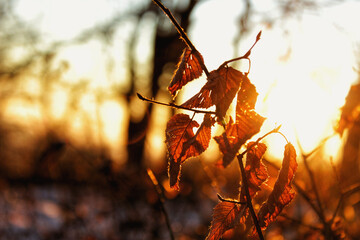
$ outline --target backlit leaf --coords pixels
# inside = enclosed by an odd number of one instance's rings
[[[181,155],[181,159],[188,159],[186,158],[198,156],[208,148],[211,137],[211,127],[214,123],[214,119],[208,114],[205,114],[203,123],[201,125],[194,136],[188,140],[183,144],[182,154]]]
[[[261,160],[267,148],[265,144],[259,143],[254,145],[254,142],[250,142],[247,144],[248,150],[246,159],[245,172],[245,176],[247,180],[248,190],[252,199],[257,193],[260,189],[260,186],[268,179],[268,175],[267,170],[265,166]],[[242,186],[240,194],[240,201],[246,201],[245,190]]]
[[[216,114],[219,119],[223,118],[230,105],[238,90],[243,78],[244,74],[233,68],[225,65],[211,72],[206,83],[199,92],[187,101],[181,105],[184,107],[193,108],[208,108],[216,104]]]
[[[285,146],[284,157],[280,171],[276,182],[272,191],[267,200],[261,207],[258,213],[259,224],[264,230],[272,222],[276,219],[276,218],[281,212],[285,206],[289,204],[294,197],[295,194],[292,189],[291,184],[295,174],[297,167],[296,156],[296,152],[292,144],[289,143]]]
[[[217,240],[221,238],[224,233],[228,230],[232,228],[237,224],[239,224],[244,221],[243,215],[246,209],[244,205],[240,206],[241,205],[231,202],[224,201],[217,204],[214,209],[213,214],[213,219],[211,224],[209,233],[206,240]]]
[[[238,113],[247,110],[254,109],[257,99],[258,94],[254,85],[252,84],[247,76],[244,76],[241,86],[240,90],[238,92],[237,99],[236,112]]]
[[[200,77],[202,75],[202,71],[203,71],[198,59],[190,48],[185,48],[180,61],[170,83],[168,87],[168,89],[173,96],[175,96],[177,92],[178,91],[185,85],[189,82]],[[201,61],[203,61],[202,57],[199,52],[198,55],[201,59]]]
[[[166,139],[165,141],[167,145],[169,160],[169,166],[170,186],[173,187],[178,188],[178,184],[180,176],[181,164],[188,158],[197,156],[206,150],[209,144],[211,137],[211,127],[214,122],[212,117],[207,114],[204,116],[204,120],[200,127],[198,123],[185,114],[176,114],[168,121],[166,129]],[[193,128],[195,127],[199,127],[194,135]]]
[[[224,156],[221,161],[222,166],[225,167],[232,162],[232,161],[237,154],[241,146],[254,135],[258,133],[265,119],[254,111],[242,112],[237,118],[237,120],[234,124],[232,119],[230,117],[230,120],[226,127],[225,131],[222,135],[214,137],[215,141],[218,143],[220,150]]]

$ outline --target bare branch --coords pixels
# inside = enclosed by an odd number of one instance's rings
[[[216,114],[216,112],[212,111],[201,110],[189,108],[174,104],[175,103],[165,103],[150,99],[145,97],[138,93],[137,94],[138,98],[143,101],[146,101],[152,103],[157,104],[174,108],[186,110],[191,111],[195,113],[210,114]]]
[[[242,154],[240,154],[237,156],[242,178],[242,183],[244,186],[246,198],[246,203],[249,209],[255,227],[260,240],[264,240],[264,236],[263,236],[259,222],[252,204],[252,200],[249,192],[248,183],[246,177],[246,175],[243,162],[242,159],[244,155]]]
[[[249,62],[249,68],[248,73],[250,70],[251,66],[251,62],[249,58],[249,57],[251,53],[251,51],[259,40],[260,40],[261,36],[261,32],[262,34],[261,30],[257,35],[256,39],[252,46],[251,47],[246,53],[246,54],[240,57],[234,58],[230,60],[224,62],[219,68],[220,68],[232,62],[237,61],[243,59],[247,59]]]
[[[180,25],[172,14],[170,10],[166,7],[158,0],[153,0],[154,3],[167,15],[171,22],[172,22],[179,33],[181,37],[192,51],[193,51],[195,56],[198,60],[202,68],[207,76],[209,76],[209,72],[202,59],[198,51],[192,43],[188,37],[184,30]]]

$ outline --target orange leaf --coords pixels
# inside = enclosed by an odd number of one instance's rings
[[[291,182],[294,177],[297,167],[296,156],[296,152],[292,144],[289,143],[285,146],[284,157],[282,164],[282,167],[280,171],[276,182],[272,191],[267,200],[261,207],[258,213],[259,224],[264,230],[271,222],[275,221],[276,218],[281,212],[284,207],[289,204],[294,197],[295,193],[292,191]]]
[[[209,233],[206,240],[217,240],[221,238],[224,233],[228,230],[232,228],[237,224],[239,224],[244,221],[243,215],[246,209],[244,206],[240,206],[236,203],[223,201],[217,204],[214,209],[213,215],[213,219],[211,224]]]
[[[240,90],[238,92],[236,110],[237,113],[239,113],[246,110],[254,109],[256,102],[258,94],[254,85],[250,82],[249,78],[245,75],[242,82]]]
[[[168,121],[166,129],[166,139],[165,141],[167,145],[169,158],[169,166],[170,186],[173,187],[178,188],[178,184],[180,175],[181,165],[186,159],[199,155],[206,150],[209,144],[211,136],[211,127],[213,124],[213,118],[207,114],[204,116],[204,120],[200,127],[197,130],[195,135],[192,128],[200,126],[197,122],[189,118],[189,116],[185,114],[176,114]]]
[[[230,117],[230,120],[226,127],[225,131],[222,135],[214,137],[215,141],[219,144],[220,151],[224,154],[221,164],[225,167],[232,162],[232,161],[237,154],[241,146],[254,135],[259,132],[265,118],[259,115],[254,111],[249,111],[241,113],[237,118],[237,120],[234,124],[233,121]]]
[[[245,176],[247,180],[250,197],[253,198],[257,193],[260,189],[260,186],[268,179],[268,175],[267,170],[265,166],[261,160],[267,148],[265,144],[261,143],[254,145],[254,142],[249,142],[247,145],[248,149],[245,168]],[[245,190],[242,186],[240,194],[240,201],[246,201]]]
[[[225,115],[229,107],[239,88],[241,82],[244,75],[236,69],[229,67],[225,65],[211,72],[210,72],[207,83],[204,85],[200,91],[186,102],[182,104],[183,107],[194,108],[208,108],[216,104],[217,117],[221,120]]]
[[[194,136],[190,139],[185,142],[183,146],[182,155],[183,157],[181,159],[192,157],[199,155],[203,152],[208,148],[211,137],[211,127],[214,123],[214,119],[208,114],[205,114],[203,123],[201,125]],[[183,159],[182,162],[184,161]]]
[[[175,96],[178,90],[179,90],[185,85],[189,82],[200,77],[202,75],[202,71],[203,71],[200,63],[198,59],[194,54],[192,50],[188,48],[185,48],[182,55],[181,60],[178,64],[177,68],[170,83],[168,87],[168,89],[173,96]],[[198,55],[201,59],[200,61],[204,62],[203,61],[203,59],[199,52]]]

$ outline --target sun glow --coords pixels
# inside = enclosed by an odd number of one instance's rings
[[[333,127],[338,117],[350,84],[357,78],[352,69],[354,60],[352,54],[352,49],[347,40],[332,28],[322,27],[324,23],[315,19],[309,22],[304,21],[300,27],[293,26],[295,40],[292,42],[291,49],[287,61],[283,61],[278,55],[273,61],[273,69],[261,72],[262,65],[253,66],[254,78],[262,80],[255,80],[260,93],[257,109],[267,117],[268,121],[282,125],[281,130],[291,142],[300,144],[305,153],[310,151],[317,147],[320,142],[327,137],[333,135]],[[263,40],[264,46],[260,48],[253,60],[261,56],[272,56],[266,52],[268,38],[265,33]],[[276,151],[270,152],[272,156],[282,157],[283,149],[278,147]],[[324,30],[314,41],[314,31],[320,28]],[[341,50],[333,48],[338,45],[342,45]],[[332,155],[336,154],[332,149]],[[272,45],[277,42],[271,41]]]
[[[276,25],[271,28],[254,24],[255,28],[243,35],[238,56],[245,53],[252,44],[259,30],[263,30],[262,38],[251,53],[251,64],[250,79],[255,85],[259,94],[256,109],[259,113],[267,118],[262,129],[266,132],[281,124],[281,130],[292,143],[300,142],[304,151],[310,151],[316,147],[322,139],[332,135],[333,125],[337,118],[349,87],[356,77],[352,69],[354,65],[353,48],[349,40],[349,36],[341,32],[326,19],[336,19],[328,14],[326,18],[304,14],[301,22],[294,20],[286,20],[285,26]],[[119,151],[126,152],[127,122],[131,111],[145,107],[137,102],[129,106],[124,100],[107,99],[98,106],[97,98],[92,95],[97,89],[110,90],[109,82],[105,81],[108,73],[103,63],[108,59],[104,56],[103,45],[96,41],[90,41],[85,44],[79,44],[64,48],[56,57],[69,62],[71,68],[62,75],[66,81],[90,79],[89,85],[84,86],[84,96],[79,99],[80,110],[85,112],[91,123],[89,129],[84,127],[83,118],[79,113],[73,115],[71,131],[76,132],[101,131],[94,126],[102,125],[101,134],[108,146],[118,150],[112,155],[120,155]],[[244,7],[241,1],[225,0],[223,1],[204,1],[197,5],[188,32],[190,39],[202,54],[209,71],[215,69],[226,60],[234,57],[234,38],[237,34],[236,22]],[[82,9],[82,2],[67,1],[34,2],[21,1],[17,12],[25,16],[25,20],[32,21],[42,12],[47,13],[41,16],[44,20],[40,27],[42,32],[47,33],[52,32],[53,38],[70,39],[81,29],[86,29],[92,26],[98,21],[104,21],[113,10],[97,0],[89,1],[87,9]],[[162,106],[154,106],[153,113],[146,141],[146,151],[152,160],[163,159],[165,154],[164,131],[170,113]],[[114,79],[127,79],[128,73],[126,63],[127,59],[125,45],[120,46],[121,39],[127,39],[135,24],[124,24],[119,31],[112,50],[116,63]],[[16,119],[41,119],[41,110],[26,102],[14,99],[4,113]],[[151,43],[152,30],[140,39],[135,54],[142,57],[140,66],[145,75],[151,72],[147,66],[152,56],[149,50],[151,46],[143,43]],[[60,119],[65,111],[66,95],[60,90],[55,90],[52,101],[52,112],[54,119]],[[188,84],[177,100],[180,104],[197,93],[206,80],[204,74],[201,78]],[[268,140],[273,147],[269,148],[270,155],[281,158],[283,154],[284,138],[272,135]],[[325,151],[332,156],[336,155],[337,140],[331,140],[325,147]],[[155,27],[147,21],[154,16],[149,15],[144,23],[146,30]],[[272,7],[261,2],[260,11],[268,11]],[[351,24],[355,22],[353,17],[340,19]],[[203,115],[198,113],[194,119],[201,123]],[[157,100],[168,102],[168,98],[156,96]],[[351,16],[359,15],[352,6]],[[214,157],[212,148],[205,155]],[[172,75],[168,75],[165,81],[170,81]],[[284,34],[285,29],[289,30],[288,35]],[[79,9],[83,10],[79,19]],[[33,86],[38,93],[39,87]]]
[[[335,25],[331,24],[329,15],[323,16],[304,13],[302,20],[288,19],[282,28],[278,27],[267,28],[264,24],[262,38],[251,53],[251,69],[249,77],[256,87],[259,94],[256,109],[259,113],[267,118],[260,134],[268,132],[276,126],[281,125],[281,131],[295,146],[298,142],[305,153],[316,148],[321,141],[333,134],[333,127],[340,114],[340,108],[344,103],[347,92],[351,83],[355,81],[357,76],[353,69],[355,63],[354,50],[348,35],[340,31]],[[206,64],[216,69],[223,61],[232,58],[231,51],[234,45],[223,38],[232,39],[234,32],[233,19],[226,18],[223,23],[219,17],[213,23],[206,21],[207,17],[203,17],[195,23],[190,36],[203,54]],[[283,154],[284,138],[276,136],[270,136],[267,140],[272,147],[267,151],[271,157],[282,158]],[[255,38],[259,29],[255,29],[243,39],[240,52],[245,53]],[[325,149],[329,155],[336,156],[335,144],[327,144]],[[207,10],[212,9],[204,4],[197,14],[211,15],[211,13],[206,14]],[[191,91],[183,95],[185,99],[195,94],[197,89],[192,86]],[[209,36],[200,31],[208,28]],[[285,29],[289,29],[288,33],[284,33]],[[221,10],[216,9],[217,15]],[[219,35],[216,31],[220,31]]]

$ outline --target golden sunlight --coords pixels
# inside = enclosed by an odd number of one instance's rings
[[[263,57],[267,59],[267,65],[273,66],[273,70],[266,66],[267,71],[261,71],[263,65],[255,64],[253,68],[256,85],[260,93],[258,110],[264,114],[273,125],[277,124],[282,126],[281,130],[291,142],[300,144],[305,153],[310,151],[317,147],[322,140],[334,134],[333,128],[339,116],[341,107],[344,103],[347,92],[351,83],[356,79],[356,75],[352,68],[354,62],[353,51],[346,38],[318,18],[312,18],[292,26],[294,40],[292,41],[286,61],[282,60],[281,56],[275,56],[273,52],[268,54],[266,48],[271,50],[271,46],[277,49],[281,48],[276,43],[282,43],[282,41],[272,39],[270,45],[267,41],[269,33],[265,32],[263,39],[253,58],[254,63],[259,58]],[[270,148],[276,150],[268,153],[278,158],[282,157],[283,151],[282,147]],[[334,149],[327,148],[331,155],[335,155]],[[276,140],[271,139],[270,144],[277,145]],[[322,29],[321,36],[316,33],[318,29]],[[274,55],[272,61],[266,56]],[[343,48],[334,48],[340,44]]]
[[[304,13],[302,20],[287,20],[284,29],[291,29],[290,33],[285,34],[281,28],[274,27],[269,30],[264,24],[262,38],[252,52],[251,57],[252,65],[249,77],[256,87],[259,94],[256,110],[268,119],[261,130],[265,133],[278,125],[282,125],[281,132],[285,134],[288,140],[295,144],[299,143],[305,152],[313,150],[325,138],[333,135],[333,127],[339,117],[340,109],[344,102],[349,87],[356,79],[356,74],[352,69],[355,63],[353,46],[349,40],[349,36],[342,32],[325,18]],[[200,17],[195,23],[194,29],[191,33],[191,37],[203,55],[207,66],[211,66],[211,70],[216,68],[225,60],[232,58],[231,52],[233,48],[233,44],[223,38],[233,39],[234,31],[234,15],[229,14],[225,19],[217,18],[213,22],[203,21]],[[269,137],[268,142],[275,147],[270,148],[269,155],[278,158],[282,158],[284,141],[281,137]],[[240,53],[245,53],[259,30],[255,29],[250,32],[241,46]],[[216,9],[217,14],[224,10],[213,7],[209,7],[204,4],[196,13],[206,17],[202,19],[211,19],[209,9]],[[183,96],[185,99],[195,94],[198,88],[195,82]],[[326,147],[328,154],[332,156],[336,155],[334,148],[329,147],[332,143]],[[208,30],[206,35],[197,29]]]

